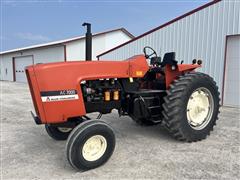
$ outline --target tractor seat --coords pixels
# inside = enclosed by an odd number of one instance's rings
[[[168,52],[170,53],[165,53],[163,60],[161,63],[161,67],[163,67],[167,65],[167,64],[176,66],[178,62],[178,61],[175,60],[175,52]]]

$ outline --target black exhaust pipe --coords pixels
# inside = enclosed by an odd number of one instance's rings
[[[86,38],[85,43],[86,49],[85,60],[87,61],[91,61],[92,59],[92,37],[91,28],[91,24],[89,23],[84,22],[82,25],[83,26],[87,26],[87,30],[85,40]]]

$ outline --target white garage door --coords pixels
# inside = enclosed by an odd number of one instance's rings
[[[27,79],[25,73],[25,67],[33,64],[33,56],[26,56],[22,57],[17,57],[13,58],[15,59],[15,72],[16,82],[27,82]]]
[[[223,104],[227,106],[238,107],[240,107],[240,35],[238,36],[228,37],[227,46],[226,66],[225,78],[225,82],[224,97]]]

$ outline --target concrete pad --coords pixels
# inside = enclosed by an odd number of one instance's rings
[[[104,115],[102,119],[109,123],[114,129],[116,133],[117,142],[114,154],[106,164],[96,169],[85,172],[78,172],[69,165],[65,156],[65,141],[57,142],[50,138],[46,133],[43,125],[36,125],[30,114],[33,109],[32,103],[27,84],[1,81],[1,94],[0,98],[1,106],[1,150],[2,179],[88,179],[240,179],[240,110],[235,108],[222,107],[220,117],[214,130],[207,139],[196,143],[189,143],[179,142],[173,139],[166,130],[160,126],[142,127],[138,125],[128,117],[123,117],[119,118],[116,112],[108,115]]]

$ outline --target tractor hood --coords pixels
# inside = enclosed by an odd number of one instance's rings
[[[149,68],[146,60],[143,55],[139,55],[130,58],[124,61],[83,61],[65,62],[57,63],[39,64],[26,67],[26,72],[33,102],[36,113],[42,123],[65,121],[71,117],[81,116],[86,114],[80,85],[82,81],[110,78],[127,78],[132,77],[134,78],[139,77],[139,78],[143,77]]]

